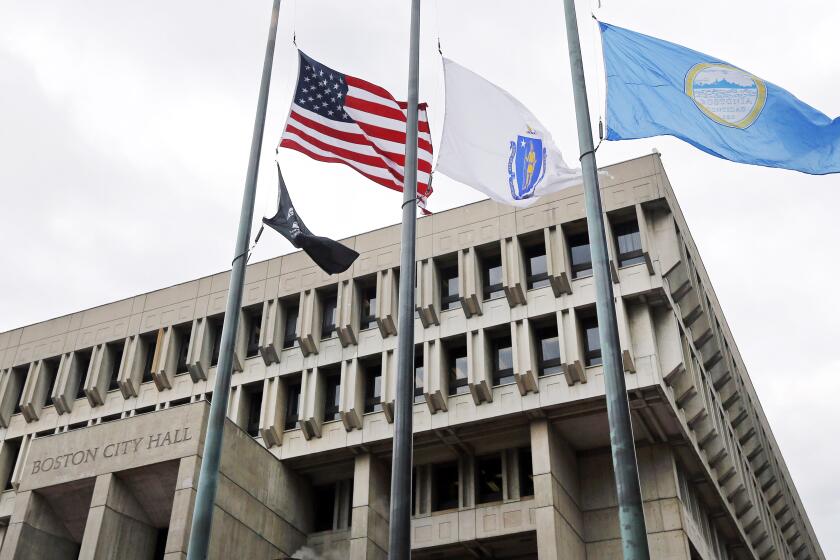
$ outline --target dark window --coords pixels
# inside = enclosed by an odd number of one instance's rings
[[[502,460],[500,454],[476,458],[476,502],[480,504],[490,502],[501,501],[503,496]]]
[[[612,226],[618,250],[618,259],[620,267],[643,263],[645,259],[643,254],[639,228],[636,220],[632,219]]]
[[[375,283],[371,285],[362,286],[361,291],[360,329],[361,330],[376,327],[376,312],[377,308],[376,287]]]
[[[468,379],[468,363],[466,346],[446,347],[447,361],[447,366],[449,378],[449,395],[455,395],[464,394],[469,392]]]
[[[108,391],[119,389],[119,383],[118,383],[120,367],[124,350],[124,342],[119,341],[107,345],[107,351],[110,352],[112,367],[111,371],[109,373],[109,382]]]
[[[12,481],[12,477],[15,465],[17,461],[20,449],[20,438],[12,440],[10,439],[3,442],[4,452],[7,453],[8,458],[6,464],[9,465],[8,470],[7,479],[4,483],[4,490],[10,490],[13,488]]]
[[[340,392],[340,373],[325,374],[324,380],[325,386],[324,422],[340,420],[339,406]]]
[[[592,266],[589,240],[587,231],[568,236],[568,241],[573,278],[582,278],[592,275]]]
[[[21,413],[20,404],[22,393],[28,374],[28,366],[22,366],[17,368],[12,368],[12,374],[15,378],[16,385],[15,388],[15,396],[13,414]]]
[[[322,306],[322,320],[321,339],[327,339],[332,337],[335,331],[336,325],[336,321],[337,299],[335,294],[323,295]]]
[[[532,289],[544,287],[550,284],[547,271],[547,258],[544,243],[530,245],[525,250],[525,261],[527,284],[528,289]]]
[[[296,429],[299,418],[299,402],[301,390],[301,385],[299,381],[287,383],[286,409],[284,423],[284,429],[289,430]]]
[[[175,399],[169,402],[169,408],[189,404],[191,400],[191,397],[182,397],[184,398]]]
[[[364,408],[365,413],[382,411],[382,403],[381,384],[382,380],[381,371],[381,363],[371,363],[364,365],[365,385]]]
[[[106,423],[114,421],[121,419],[122,415],[121,413],[116,413],[114,414],[108,415],[101,417],[101,422],[99,423]]]
[[[263,394],[263,384],[258,382],[252,386],[248,385],[246,389],[247,401],[247,407],[246,430],[250,436],[255,437],[259,436],[259,428]]]
[[[441,310],[446,310],[460,308],[461,304],[459,296],[458,283],[458,266],[456,262],[450,265],[439,268]]]
[[[87,427],[88,423],[87,421],[80,421],[82,422],[73,423],[69,424],[66,431],[73,431]]]
[[[504,296],[504,292],[502,284],[502,267],[500,255],[485,256],[482,260],[483,300],[490,300],[500,298]]]
[[[156,405],[148,405],[150,406],[142,407],[135,409],[135,416],[138,415],[143,414],[150,413],[155,411]]]
[[[77,362],[77,366],[79,374],[76,396],[77,399],[85,398],[85,393],[84,389],[91,358],[92,350],[76,351],[74,358]]]
[[[212,350],[211,355],[211,367],[218,365],[221,344],[221,340],[223,324],[223,317],[211,319],[209,325],[211,329]]]
[[[52,359],[44,360],[42,366],[41,375],[45,376],[45,384],[47,388],[47,393],[44,404],[47,405],[53,404],[52,394],[54,385],[56,381],[58,369],[60,362],[60,358],[54,358]]]
[[[431,511],[437,511],[458,508],[460,490],[458,466],[457,462],[432,465],[431,471],[432,481],[432,494]]]
[[[333,530],[334,526],[336,491],[336,484],[329,484],[327,485],[313,487],[313,504],[316,505],[315,509],[313,530],[316,532]]]
[[[415,352],[414,365],[414,403],[425,402],[424,387],[424,374],[423,355],[422,346],[419,351]]]
[[[556,324],[550,324],[535,328],[535,336],[537,347],[539,363],[539,375],[546,375],[562,373],[562,364],[561,360],[559,339]]]
[[[526,448],[519,448],[518,453],[519,481],[520,497],[534,496],[533,470],[531,448]]]
[[[262,308],[246,312],[247,343],[246,352],[246,358],[249,358],[257,356],[259,352],[259,346],[262,315]]]
[[[174,327],[174,331],[177,341],[177,353],[178,351],[176,370],[176,374],[183,374],[188,372],[188,368],[187,359],[190,343],[192,328],[192,324],[187,324]]]
[[[507,334],[493,337],[491,344],[492,352],[493,381],[494,386],[512,383],[515,381],[513,370],[513,363],[511,337]]]
[[[588,366],[600,365],[602,363],[601,352],[601,346],[598,328],[597,318],[594,316],[585,317],[581,319],[581,328],[583,329],[584,341],[584,349],[585,365]]]
[[[283,349],[290,348],[298,345],[297,331],[298,311],[298,305],[290,303],[286,305],[286,315],[284,329]]]
[[[148,382],[153,380],[152,372],[154,355],[156,351],[157,341],[157,333],[152,333],[145,335],[143,335],[141,339],[145,347],[144,363],[142,379],[142,382]]]

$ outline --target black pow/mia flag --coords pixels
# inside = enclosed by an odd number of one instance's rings
[[[359,255],[357,252],[331,239],[314,235],[306,226],[296,211],[286,189],[278,163],[278,211],[272,218],[263,218],[263,223],[278,232],[291,242],[296,248],[303,249],[317,265],[329,274],[335,274],[346,271]]]

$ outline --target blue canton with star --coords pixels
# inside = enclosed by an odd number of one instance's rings
[[[300,58],[298,79],[294,102],[301,107],[313,112],[325,118],[342,122],[352,122],[352,118],[346,113],[343,105],[348,89],[344,75],[318,62],[299,51]]]

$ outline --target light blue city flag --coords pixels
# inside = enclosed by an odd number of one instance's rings
[[[723,61],[675,44],[600,22],[607,83],[606,140],[625,140],[670,134],[710,154],[736,162],[789,169],[811,174],[840,173],[840,118],[832,119],[801,101],[787,91]]]

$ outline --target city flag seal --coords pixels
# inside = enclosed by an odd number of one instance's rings
[[[700,63],[695,65],[688,71],[685,81],[685,92],[705,115],[717,123],[730,127],[744,129],[748,127],[757,119],[765,104],[767,93],[766,85],[762,80],[742,70],[726,64],[716,63]]]
[[[508,163],[508,177],[511,195],[514,200],[523,200],[533,196],[537,186],[545,175],[546,150],[540,138],[530,135],[536,133],[529,128],[527,136],[518,135],[516,141],[510,141],[510,148],[511,152]]]

